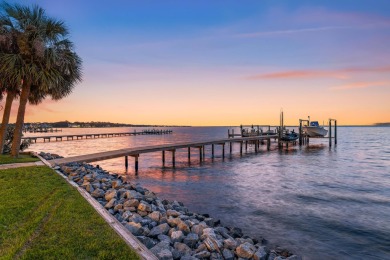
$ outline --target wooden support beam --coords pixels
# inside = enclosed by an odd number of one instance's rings
[[[202,151],[203,155],[202,156],[204,161],[205,157],[205,147],[203,144],[202,149]]]
[[[248,145],[248,141],[245,141],[245,149],[247,153]]]
[[[165,166],[165,152],[163,149],[162,154],[162,162],[164,168]]]
[[[330,119],[329,122],[329,145],[331,148],[332,144],[332,140],[331,142],[332,136],[332,123]]]
[[[334,125],[335,133],[334,131],[335,135],[334,137],[335,141],[335,145],[337,145],[337,120],[334,121]]]
[[[175,151],[177,150],[172,150],[172,165],[174,169],[175,167]]]
[[[255,140],[255,144],[254,142],[255,148],[255,153],[259,152],[258,151],[258,140]]]
[[[232,142],[229,142],[229,146],[230,154],[232,154]]]
[[[243,144],[244,143],[240,142],[240,155],[242,155],[243,149]]]
[[[198,147],[199,151],[199,159],[201,163],[202,160],[202,147],[200,147],[202,146]]]
[[[212,144],[212,158],[214,158],[214,144]]]
[[[192,148],[188,147],[188,161],[190,161],[191,157],[191,149]]]
[[[269,152],[270,149],[271,141],[270,137],[268,140],[267,138],[267,149]]]
[[[223,143],[222,146],[222,158],[226,157],[225,156],[225,143]]]
[[[128,169],[128,156],[125,156],[125,168]]]
[[[135,158],[135,172],[138,172],[139,166],[139,162],[138,157],[139,159],[139,154],[135,154],[137,155],[133,155],[131,156]]]

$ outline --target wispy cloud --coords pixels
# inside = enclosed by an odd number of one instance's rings
[[[358,89],[376,87],[390,87],[390,81],[372,81],[370,82],[356,82],[342,85],[334,87],[329,88],[331,89],[334,90],[339,90]]]
[[[336,30],[340,30],[351,29],[354,27],[348,26],[324,26],[322,27],[302,28],[298,29],[280,30],[268,31],[264,31],[248,33],[237,34],[236,37],[245,38],[253,38],[265,36],[284,35],[301,33],[314,32],[329,31]]]
[[[292,79],[297,78],[295,79],[314,78],[326,78],[347,79],[350,77],[349,74],[360,73],[386,73],[390,72],[390,66],[385,66],[381,67],[365,67],[345,68],[334,70],[292,70],[277,72],[261,74],[254,75],[246,77],[247,80],[253,80],[274,79]]]

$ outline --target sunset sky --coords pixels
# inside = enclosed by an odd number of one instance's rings
[[[96,0],[38,1],[22,1],[10,1],[25,4],[36,3],[45,9],[48,15],[63,20],[68,26],[77,52],[83,59],[83,80],[69,97],[58,102],[49,100],[38,106],[29,106],[25,122],[50,121],[106,121],[137,124],[204,125],[278,124],[280,109],[284,111],[286,124],[298,124],[298,119],[309,116],[321,122],[331,117],[338,119],[339,124],[370,124],[378,122],[390,122],[390,4],[389,0],[301,1],[259,1],[200,0],[176,1],[127,0],[105,1]],[[17,102],[15,104],[11,121],[15,121]]]

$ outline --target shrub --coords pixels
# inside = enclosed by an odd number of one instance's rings
[[[9,125],[7,128],[6,136],[4,145],[3,154],[9,154],[11,151],[11,146],[12,144],[14,131],[15,127]],[[31,141],[29,140],[22,140],[20,147],[21,152],[22,151],[28,148],[31,143]]]

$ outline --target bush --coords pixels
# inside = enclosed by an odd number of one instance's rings
[[[5,141],[4,145],[3,154],[9,154],[11,151],[11,147],[13,139],[15,126],[8,126],[7,129]],[[22,140],[20,147],[21,152],[22,151],[26,149],[30,146],[31,142],[30,140]]]

